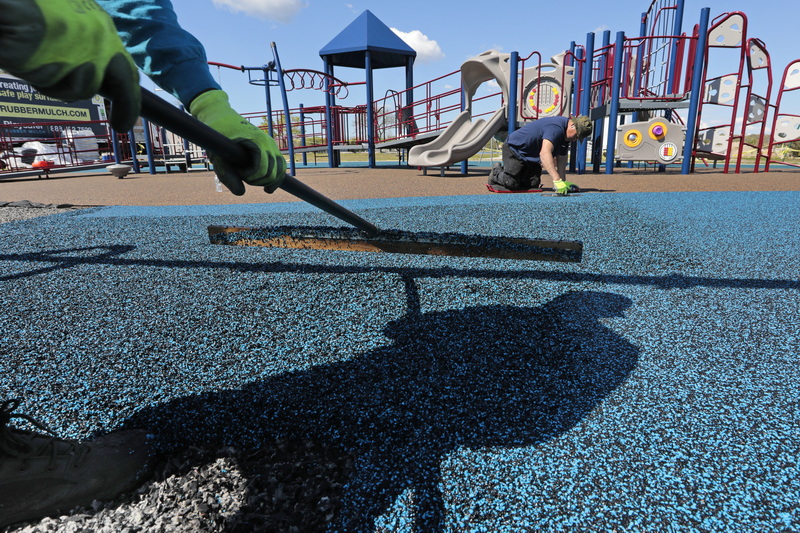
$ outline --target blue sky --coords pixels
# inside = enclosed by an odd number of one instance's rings
[[[180,22],[205,45],[209,60],[236,65],[259,66],[271,60],[270,42],[276,42],[283,68],[323,69],[319,51],[367,8],[388,26],[403,33],[418,54],[413,75],[416,85],[459,69],[463,61],[489,49],[505,52],[518,51],[522,57],[539,50],[545,59],[569,47],[571,41],[585,44],[587,32],[598,32],[596,39],[600,43],[602,30],[611,30],[612,39],[618,30],[632,36],[638,35],[640,14],[650,5],[650,0],[579,0],[549,3],[551,9],[537,8],[533,3],[503,2],[501,8],[493,9],[491,2],[463,2],[408,0],[397,2],[367,2],[327,0],[172,0]],[[788,62],[800,58],[800,47],[794,37],[800,8],[795,0],[773,0],[756,3],[738,0],[686,0],[683,27],[688,33],[699,20],[702,7],[710,7],[712,19],[723,12],[742,11],[748,16],[749,36],[764,40],[771,57],[776,86]],[[242,113],[265,110],[264,89],[248,84],[246,75],[238,71],[213,69],[214,74],[231,97],[234,107]],[[382,96],[387,89],[403,89],[403,68],[376,71],[376,97]],[[322,104],[321,93],[304,90],[289,92],[289,106]],[[347,82],[364,82],[363,70],[340,68],[335,74]],[[355,90],[342,105],[363,105],[363,95]],[[561,9],[562,15],[544,14]]]

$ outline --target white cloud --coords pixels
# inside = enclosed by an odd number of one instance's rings
[[[413,30],[407,33],[394,28],[390,29],[413,49],[417,52],[416,62],[427,63],[437,61],[445,58],[444,54],[436,41],[431,39],[418,30]]]
[[[307,5],[304,0],[213,0],[213,4],[218,7],[225,7],[235,13],[240,12],[260,18],[285,23],[291,22],[295,15]]]

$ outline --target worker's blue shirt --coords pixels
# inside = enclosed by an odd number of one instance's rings
[[[112,18],[122,39],[138,67],[161,88],[177,97],[187,108],[195,96],[206,90],[220,88],[210,73],[204,48],[198,40],[179,26],[175,12],[169,0],[98,0],[99,4],[107,11]]]
[[[569,143],[566,139],[566,132],[569,121],[568,117],[558,117],[547,117],[539,119],[525,125],[511,133],[506,140],[509,146],[522,160],[535,163],[540,163],[540,153],[542,146],[542,141],[547,138],[554,146],[553,156],[568,155]]]

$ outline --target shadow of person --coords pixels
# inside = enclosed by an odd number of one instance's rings
[[[631,300],[608,292],[575,292],[562,295],[539,307],[484,306],[422,313],[412,290],[408,315],[389,324],[384,332],[393,342],[347,361],[323,365],[247,384],[242,389],[213,392],[182,398],[141,410],[130,423],[151,427],[169,448],[218,445],[251,450],[270,440],[312,442],[322,448],[343,450],[355,459],[334,518],[335,529],[349,532],[375,530],[375,524],[406,490],[413,493],[415,527],[420,531],[440,531],[444,523],[440,465],[447,454],[461,448],[532,446],[569,430],[627,377],[637,362],[638,349],[601,323],[604,318],[622,316]],[[252,509],[244,508],[235,522],[241,525]],[[303,512],[320,514],[313,503]],[[252,464],[244,475],[258,475]]]

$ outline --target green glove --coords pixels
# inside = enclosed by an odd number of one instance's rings
[[[221,90],[211,90],[200,94],[190,103],[190,112],[197,119],[226,136],[240,143],[251,155],[250,165],[246,167],[233,167],[210,152],[209,157],[221,182],[236,195],[242,195],[246,192],[243,181],[253,185],[263,186],[267,192],[271,193],[281,184],[285,175],[286,161],[272,138],[263,131],[248,121],[231,108],[227,94]]]
[[[554,181],[554,189],[557,194],[565,196],[571,193],[580,192],[580,190],[576,184],[563,180]]]
[[[0,0],[0,67],[29,82],[41,93],[61,100],[70,101],[90,98],[97,94],[102,94],[113,101],[111,124],[117,131],[129,131],[139,115],[141,101],[138,70],[131,57],[125,49],[111,19],[94,0]]]

